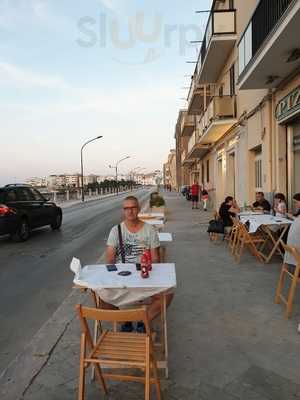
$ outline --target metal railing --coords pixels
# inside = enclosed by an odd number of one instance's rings
[[[239,74],[241,74],[245,68],[261,47],[265,40],[275,27],[289,7],[291,3],[295,2],[295,0],[261,0],[258,5],[242,36],[238,46],[239,50],[240,68]]]
[[[215,10],[211,12],[208,21],[199,56],[197,67],[199,72],[200,68],[204,62],[208,48],[210,44],[212,37],[216,35],[235,34],[236,32],[236,9],[229,9],[227,10]]]
[[[190,125],[190,126],[195,124],[195,121],[194,116],[188,115],[187,111],[184,111],[183,114],[181,121],[181,132],[183,132],[185,126]]]
[[[231,118],[236,118],[236,96],[231,96],[227,95],[225,96],[213,96],[209,104],[200,121],[200,129],[203,134],[213,121]]]

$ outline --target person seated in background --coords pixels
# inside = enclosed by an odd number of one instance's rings
[[[240,209],[232,196],[227,196],[229,197],[226,197],[224,202],[221,205],[219,211],[220,218],[221,218],[226,229],[227,228],[231,228],[233,224],[232,218],[235,218],[240,211]]]
[[[269,202],[265,199],[264,194],[263,192],[257,192],[256,195],[256,200],[253,204],[252,206],[254,210],[259,210],[269,212],[271,211],[271,206]]]
[[[276,216],[279,217],[285,217],[287,212],[287,208],[286,201],[284,194],[280,193],[276,193],[274,197],[274,211]]]
[[[296,193],[293,197],[294,202],[295,206],[295,212],[293,213],[287,213],[287,217],[295,220],[299,215],[300,217],[300,193]]]
[[[299,211],[293,216],[294,220],[294,221],[291,225],[288,235],[287,240],[287,245],[295,247],[299,252],[300,254],[300,211],[299,213],[300,207],[300,193],[296,193],[293,198],[295,203],[295,208]],[[284,258],[284,263],[288,264],[290,267],[290,272],[293,273],[296,265],[297,264],[295,259],[292,254],[286,252]]]

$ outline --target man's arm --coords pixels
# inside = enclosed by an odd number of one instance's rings
[[[154,263],[160,263],[160,248],[158,247],[159,248],[155,248],[151,249],[151,254],[153,264]]]
[[[107,264],[115,264],[116,260],[116,250],[115,248],[111,246],[107,246],[106,249],[106,260]]]

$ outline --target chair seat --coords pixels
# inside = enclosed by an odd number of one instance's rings
[[[134,333],[112,332],[105,332],[103,337],[94,355],[98,359],[100,363],[107,364],[112,364],[119,363],[128,365],[145,366],[146,360],[146,341],[147,335],[142,333]]]

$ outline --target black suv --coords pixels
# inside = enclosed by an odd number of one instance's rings
[[[10,234],[13,239],[17,241],[24,241],[28,239],[31,229],[38,228],[49,224],[54,231],[60,228],[62,223],[62,210],[52,202],[48,201],[41,193],[30,185],[20,184],[11,184],[1,188],[0,189],[0,235]]]

